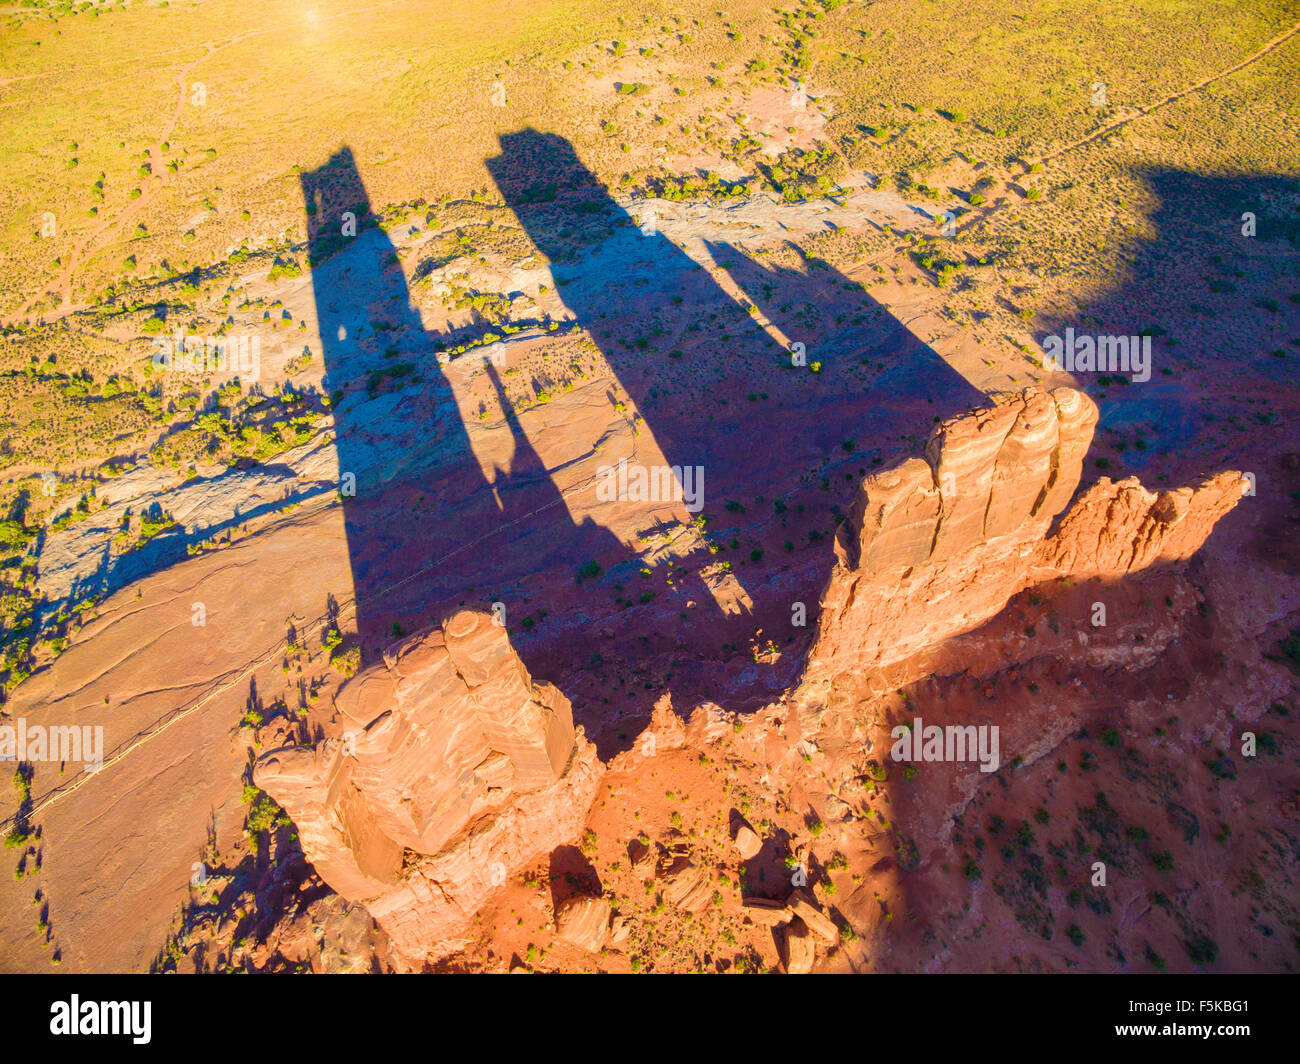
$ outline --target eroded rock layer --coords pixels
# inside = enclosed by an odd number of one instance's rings
[[[304,852],[324,880],[347,900],[363,904],[410,963],[457,948],[482,900],[509,875],[578,834],[603,771],[593,745],[574,729],[570,702],[552,685],[534,684],[503,630],[483,614],[461,611],[432,633],[411,639],[344,688],[337,701],[339,720],[333,736],[312,747],[288,747],[266,753],[255,767],[255,782],[285,808],[297,825]]]
[[[1013,595],[1032,585],[1061,576],[1118,576],[1162,562],[1188,558],[1241,495],[1245,481],[1239,472],[1223,472],[1195,487],[1152,494],[1132,478],[1116,483],[1104,478],[1081,495],[1049,538],[1048,527],[1075,494],[1099,414],[1093,401],[1076,390],[1030,388],[987,409],[964,414],[935,427],[924,454],[869,478],[836,537],[837,563],[823,595],[819,630],[805,673],[805,681],[831,680],[846,673],[886,666],[971,629],[996,615]]]

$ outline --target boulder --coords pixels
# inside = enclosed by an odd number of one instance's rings
[[[611,907],[608,901],[601,897],[580,894],[567,898],[557,906],[555,916],[556,932],[561,939],[590,952],[598,952],[604,944],[610,921]]]
[[[629,859],[632,871],[643,879],[648,879],[654,876],[656,861],[656,853],[653,845],[638,838],[630,842],[628,848]]]
[[[711,899],[713,891],[712,884],[707,875],[687,857],[678,857],[661,874],[664,900],[676,907],[694,913],[702,912]]]
[[[754,830],[747,824],[742,823],[737,830],[734,841],[737,850],[742,860],[750,860],[758,855],[762,847],[762,840]]]
[[[810,892],[804,889],[797,889],[791,895],[786,904],[792,913],[816,936],[829,944],[835,944],[839,938],[839,930],[836,924],[820,910]]]
[[[780,955],[782,964],[787,974],[807,974],[812,971],[816,956],[815,945],[810,931],[800,919],[794,917],[785,928],[780,941]]]
[[[742,912],[755,923],[767,926],[777,926],[789,922],[793,916],[792,912],[785,904],[775,900],[752,896],[742,898]]]

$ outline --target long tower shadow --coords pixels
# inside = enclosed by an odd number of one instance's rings
[[[1290,418],[1278,424],[1262,410],[1298,378],[1293,364],[1300,347],[1300,309],[1292,292],[1300,234],[1300,183],[1292,177],[1194,173],[1160,167],[1139,173],[1155,204],[1147,220],[1155,234],[1129,237],[1125,251],[1129,266],[1118,283],[1076,314],[1057,314],[1040,321],[1040,342],[1071,329],[1078,335],[1146,336],[1151,350],[1148,381],[1134,380],[1128,373],[1077,372],[1074,381],[1099,403],[1099,442],[1122,449],[1106,456],[1107,466],[1090,463],[1085,472],[1084,486],[1104,475],[1138,474],[1155,465],[1189,478],[1231,462],[1270,460],[1276,455],[1278,427],[1295,439]]]
[[[576,565],[581,558],[619,552],[617,539],[588,520],[572,522],[558,490],[498,391],[513,437],[515,451],[509,472],[489,482],[475,456],[453,390],[411,299],[390,238],[377,226],[351,152],[344,148],[324,166],[303,175],[315,298],[323,346],[325,386],[333,395],[340,483],[363,667],[376,661],[384,647],[410,630],[439,620],[463,601],[487,607],[501,588],[548,567]]]
[[[902,766],[882,759],[895,839],[896,910],[909,914],[884,930],[894,970],[926,971],[933,964],[935,937],[946,939],[949,971],[1050,971],[1062,965],[1062,953],[1046,943],[1072,925],[1079,937],[1070,966],[1083,972],[1166,969],[1151,943],[1170,942],[1169,971],[1201,971],[1186,930],[1202,920],[1225,929],[1215,875],[1235,857],[1201,857],[1207,873],[1185,890],[1177,910],[1157,905],[1137,924],[1118,921],[1090,878],[1092,857],[1045,877],[1043,864],[1092,843],[1113,870],[1182,841],[1185,796],[1213,784],[1197,759],[1164,752],[1166,729],[1178,744],[1167,751],[1204,746],[1204,715],[1219,713],[1213,691],[1223,672],[1223,654],[1208,650],[1266,613],[1242,612],[1243,587],[1276,586],[1282,604],[1300,566],[1300,482],[1293,460],[1300,438],[1292,410],[1300,341],[1296,271],[1300,261],[1300,184],[1290,177],[1200,173],[1158,168],[1139,172],[1153,205],[1122,248],[1129,268],[1083,305],[1039,319],[1039,343],[1052,335],[1150,337],[1149,377],[1098,368],[1074,372],[1071,384],[1096,400],[1101,415],[1075,498],[1103,476],[1118,480],[1134,474],[1150,492],[1178,488],[1225,469],[1255,471],[1259,497],[1242,499],[1193,559],[1104,580],[1042,584],[1022,591],[995,617],[953,639],[909,688],[907,706],[888,721],[1002,718],[1002,770],[982,782],[977,768],[952,762],[927,765],[919,781],[908,782]],[[1028,642],[1015,650],[1026,604],[1042,603],[1053,629],[1085,628],[1096,599],[1129,604],[1153,627],[1171,625],[1180,635],[1141,667]],[[1041,768],[1076,760],[1096,795],[1095,805],[1078,809]],[[1050,753],[1013,771],[1025,750],[1041,740],[1044,704],[1058,727],[1073,715],[1077,722]],[[1236,941],[1220,942],[1223,957],[1251,957],[1263,969],[1258,923],[1246,921]],[[1170,572],[1199,598],[1196,610],[1181,617],[1172,599],[1152,592]],[[960,906],[980,878],[987,884],[978,920],[963,927]],[[1118,840],[1108,824],[1142,821],[1141,851],[1126,853],[1135,836]],[[867,920],[882,903],[873,883],[871,899],[862,890],[852,917]],[[1055,907],[1049,895],[1068,891],[1087,900],[1087,906]],[[1087,736],[1113,726],[1124,744],[1098,746]],[[1000,845],[992,838],[1004,815],[1018,842]],[[1233,569],[1203,559],[1223,550],[1226,536]],[[988,926],[1002,928],[998,950],[986,948]],[[1162,723],[1151,739],[1143,717]],[[997,708],[984,708],[995,687]]]
[[[685,708],[705,698],[739,709],[766,702],[788,682],[790,672],[727,663],[758,630],[787,643],[815,627],[816,602],[834,559],[829,535],[869,465],[900,450],[899,437],[923,438],[933,420],[983,402],[983,396],[849,280],[820,262],[803,269],[765,267],[722,243],[705,246],[756,306],[737,301],[670,238],[637,228],[560,137],[526,130],[506,136],[488,168],[530,240],[548,260],[562,301],[593,341],[669,466],[704,470],[704,536],[694,553],[677,561],[667,588],[635,601],[622,582],[638,576],[641,552],[584,516],[579,522],[531,445],[491,367],[487,368],[515,445],[509,471],[486,477],[473,450],[448,374],[410,299],[393,244],[376,224],[355,162],[347,148],[302,179],[326,379],[333,397],[346,530],[364,665],[376,661],[385,644],[463,604],[529,602],[568,620],[510,634],[529,670],[565,690],[605,757],[631,741],[609,718],[644,718],[663,693]],[[799,367],[757,320],[759,302],[790,319],[787,335],[806,337],[808,365]],[[725,602],[712,575],[726,561],[733,595]],[[807,605],[807,628],[791,628],[791,605]],[[602,575],[575,585],[574,572],[595,561]],[[647,660],[672,660],[671,669],[642,673]]]
[[[673,466],[704,465],[707,475],[707,513],[723,521],[727,502],[750,506],[756,488],[770,500],[798,486],[806,476],[806,459],[869,451],[856,445],[901,429],[928,430],[930,421],[983,402],[984,396],[870,298],[863,289],[820,260],[804,260],[805,270],[763,266],[727,244],[704,241],[701,248],[728,273],[754,306],[733,299],[692,257],[661,232],[640,228],[601,188],[564,138],[527,129],[501,137],[501,152],[487,164],[503,196],[531,240],[550,261],[565,305],[589,334],[646,421],[666,459]],[[807,366],[795,367],[790,353],[758,322],[760,305],[789,320],[782,331],[803,345]],[[577,255],[572,234],[592,214],[611,219],[609,237],[587,252]],[[739,576],[747,591],[759,590],[766,575],[762,570]]]
[[[767,266],[726,243],[703,240],[692,257],[658,226],[637,222],[605,192],[563,137],[527,128],[501,137],[501,152],[487,163],[500,192],[535,247],[548,259],[561,301],[594,342],[670,465],[705,469],[706,547],[728,563],[748,610],[721,618],[706,610],[670,615],[667,630],[637,636],[643,652],[675,656],[671,687],[676,705],[709,698],[738,709],[772,697],[793,678],[790,667],[765,671],[726,658],[760,644],[793,642],[797,658],[802,637],[815,625],[817,600],[834,561],[829,537],[865,473],[878,461],[923,440],[934,421],[985,402],[985,397],[855,283],[819,259]],[[696,258],[718,265],[744,298],[726,291]],[[785,339],[802,344],[803,366],[762,322],[777,323]],[[807,628],[795,627],[795,603],[807,607]],[[754,678],[747,692],[738,688],[738,674]],[[651,695],[663,691],[653,674]]]

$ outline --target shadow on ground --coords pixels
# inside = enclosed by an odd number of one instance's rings
[[[770,268],[723,244],[706,247],[755,305],[738,302],[672,240],[638,229],[559,136],[527,130],[504,136],[489,171],[530,241],[549,261],[564,304],[595,342],[669,466],[703,468],[706,525],[696,564],[680,561],[671,587],[635,603],[623,581],[636,578],[640,554],[585,516],[577,520],[514,416],[494,367],[485,363],[515,439],[511,468],[485,478],[437,350],[444,336],[424,330],[390,239],[376,224],[356,162],[347,148],[302,178],[327,386],[334,397],[338,454],[363,666],[377,661],[384,646],[464,605],[506,604],[510,615],[552,619],[511,638],[530,670],[564,690],[606,757],[629,744],[633,726],[665,692],[687,706],[704,697],[736,709],[763,702],[788,682],[789,666],[765,682],[761,663],[722,690],[716,680],[720,660],[740,652],[764,622],[779,643],[792,640],[791,602],[804,601],[814,628],[817,599],[833,561],[830,533],[866,469],[913,437],[922,441],[932,422],[983,402],[983,396],[849,280],[822,262],[806,261],[803,269]],[[581,681],[609,688],[603,669],[626,678],[655,655],[673,659],[672,669],[618,693],[623,730],[605,732],[598,703]],[[697,571],[716,560],[728,561],[746,609],[722,608]],[[790,335],[804,336],[818,370],[792,367],[790,355],[758,322],[760,307]]]

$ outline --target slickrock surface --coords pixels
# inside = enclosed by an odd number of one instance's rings
[[[579,833],[603,770],[593,746],[573,727],[570,703],[554,687],[533,682],[500,628],[485,615],[462,610],[437,631],[409,640],[342,690],[336,704],[340,717],[335,735],[312,747],[289,747],[265,753],[255,768],[255,781],[286,809],[298,827],[304,852],[326,882],[347,899],[364,905],[392,940],[395,949],[413,964],[462,942],[477,906],[511,874]]]
[[[659,878],[663,885],[663,896],[667,902],[685,911],[695,913],[702,911],[709,902],[713,888],[705,872],[695,863],[686,857],[676,857],[662,870]]]
[[[829,680],[845,673],[886,666],[971,629],[995,616],[1012,596],[1032,585],[1061,576],[1116,576],[1192,555],[1241,495],[1245,483],[1240,473],[1223,472],[1194,488],[1151,494],[1133,478],[1115,484],[1103,478],[1078,499],[1049,539],[1048,528],[1075,493],[1099,414],[1093,401],[1075,390],[1030,388],[989,408],[960,416],[935,427],[921,460],[917,457],[867,479],[836,539],[837,562],[822,598],[822,617],[804,679]]]

